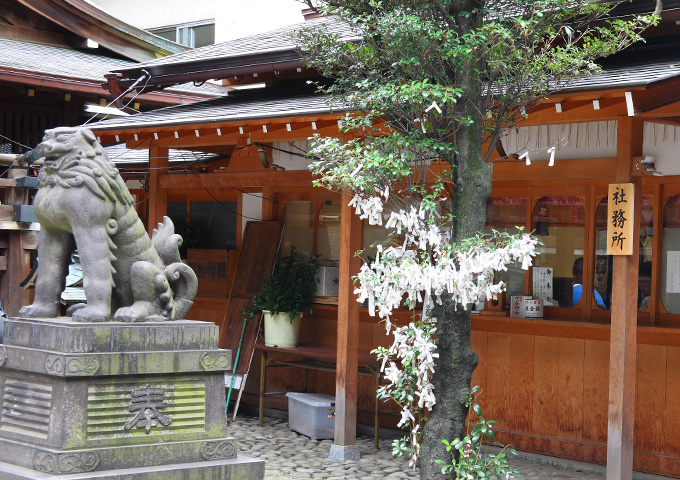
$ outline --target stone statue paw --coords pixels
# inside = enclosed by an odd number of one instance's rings
[[[154,321],[165,321],[170,320],[169,315],[163,315],[159,314],[159,308],[154,302],[146,301],[136,301],[132,306],[119,308],[114,315],[114,321],[131,322]]]
[[[72,319],[76,322],[102,322],[106,321],[110,319],[110,314],[107,308],[96,307],[87,305],[73,312]]]
[[[57,316],[58,312],[58,307],[56,304],[52,305],[42,305],[34,303],[34,304],[26,306],[21,307],[18,313],[18,317],[39,318],[53,318]]]

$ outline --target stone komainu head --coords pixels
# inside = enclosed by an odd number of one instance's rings
[[[62,127],[46,131],[43,141],[34,149],[45,161],[39,175],[39,190],[34,200],[36,214],[41,223],[38,276],[34,304],[21,308],[20,315],[31,317],[53,317],[57,315],[59,298],[64,286],[67,267],[74,241],[81,259],[87,303],[72,307],[71,313],[75,321],[155,321],[181,319],[190,309],[197,290],[196,274],[181,261],[178,248],[182,241],[169,218],[165,217],[150,240],[133,206],[133,200],[118,171],[109,161],[103,149],[89,129]]]
[[[78,127],[61,127],[46,131],[42,142],[37,148],[39,154],[44,158],[54,160],[45,164],[39,175],[39,186],[59,184],[62,188],[68,188],[84,186],[92,193],[103,200],[116,201],[129,206],[133,205],[133,200],[118,170],[112,164],[107,157],[104,149],[90,130]]]

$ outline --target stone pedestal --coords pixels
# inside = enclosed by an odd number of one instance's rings
[[[76,323],[67,318],[39,320],[12,318],[5,325],[5,343],[0,345],[0,479],[133,479],[139,480],[178,479],[220,480],[229,478],[263,479],[264,462],[237,456],[236,440],[228,437],[225,407],[224,371],[231,368],[231,352],[218,349],[218,328],[212,323],[185,320],[153,323]]]

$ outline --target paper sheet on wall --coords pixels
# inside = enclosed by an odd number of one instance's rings
[[[667,264],[666,293],[680,293],[680,251],[667,251]]]
[[[553,268],[547,267],[533,267],[533,297],[539,299],[549,302],[552,302],[553,296]]]

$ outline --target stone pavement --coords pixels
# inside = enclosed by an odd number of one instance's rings
[[[361,453],[361,460],[341,463],[327,459],[332,440],[313,440],[290,430],[285,420],[265,417],[263,429],[258,426],[257,417],[240,412],[235,421],[229,425],[228,434],[238,439],[239,452],[248,456],[265,460],[265,480],[306,478],[332,480],[353,479],[373,479],[390,480],[419,478],[419,473],[410,468],[406,461],[394,458],[391,454],[391,439],[380,439],[380,450],[374,450],[372,436],[358,435],[357,444]],[[522,480],[601,480],[605,478],[604,467],[531,454],[521,454],[513,463],[523,472],[519,477],[510,477]],[[648,480],[666,478],[656,476],[636,474],[635,478]]]

